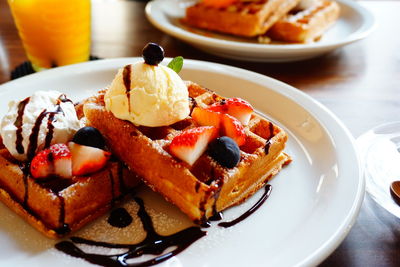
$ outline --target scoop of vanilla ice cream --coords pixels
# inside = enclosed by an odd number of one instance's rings
[[[11,101],[9,104],[9,109],[6,115],[2,118],[0,132],[4,144],[13,157],[20,161],[24,161],[28,160],[28,154],[30,149],[35,153],[43,149],[46,141],[46,137],[51,140],[50,144],[61,143],[66,143],[71,140],[76,131],[81,127],[72,101],[66,99],[64,94],[56,91],[37,91],[30,97],[22,101]],[[23,146],[17,149],[18,143]],[[18,120],[20,120],[20,126],[18,127]],[[36,132],[38,137],[34,138]],[[20,133],[17,133],[20,127]],[[17,138],[18,135],[23,138]],[[26,105],[21,104],[23,101]]]
[[[149,65],[143,62],[138,62],[119,70],[111,85],[107,91],[104,98],[107,110],[112,112],[115,117],[132,122],[132,124],[152,127],[165,126],[170,125],[187,117],[190,113],[187,87],[177,73],[167,67],[160,65],[157,66]]]

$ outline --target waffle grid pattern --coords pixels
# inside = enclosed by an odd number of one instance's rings
[[[283,152],[287,136],[283,130],[257,114],[253,113],[249,125],[245,127],[247,137],[244,145],[240,147],[241,151],[241,160],[235,168],[228,169],[220,165],[205,153],[191,166],[169,154],[169,146],[173,138],[182,131],[197,126],[190,116],[186,119],[170,126],[152,128],[132,125],[132,123],[115,118],[111,112],[105,110],[104,103],[104,90],[85,104],[84,111],[89,124],[99,129],[107,139],[114,154],[140,176],[147,185],[177,206],[193,220],[197,222],[202,222],[217,212],[242,202],[253,194],[260,188],[274,175],[279,172],[282,166],[290,162],[290,157]],[[196,106],[205,107],[224,98],[211,91],[193,83],[188,83],[189,95],[192,100],[192,108]]]

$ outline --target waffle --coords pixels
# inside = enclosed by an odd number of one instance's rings
[[[121,162],[115,160],[110,162],[100,171],[86,176],[74,177],[71,179],[64,179],[55,177],[43,180],[38,180],[31,177],[26,169],[29,166],[15,160],[4,146],[0,138],[0,200],[34,227],[45,235],[51,238],[59,238],[79,229],[89,222],[104,214],[113,204],[117,200],[140,182],[140,179],[126,168]],[[76,108],[78,115],[82,113],[82,105],[78,105]]]
[[[104,90],[84,104],[84,112],[89,124],[100,130],[106,139],[114,154],[127,164],[131,169],[138,173],[149,187],[163,195],[166,199],[181,209],[189,218],[198,223],[204,222],[215,213],[242,202],[252,195],[285,165],[291,161],[290,157],[283,152],[288,135],[279,127],[254,112],[246,129],[246,143],[241,148],[241,158],[237,167],[230,169],[224,168],[205,153],[191,166],[169,154],[169,146],[173,138],[182,131],[196,126],[191,116],[170,126],[152,128],[135,125],[129,122],[118,119],[110,112],[105,109],[104,98]],[[205,107],[224,98],[194,83],[188,83],[189,95],[192,101],[191,108],[195,106]]]
[[[214,31],[247,37],[252,37],[264,34],[273,24],[286,14],[299,3],[299,0],[261,0],[257,1],[238,1],[227,7],[219,8],[210,7],[201,2],[187,8],[186,11],[186,16],[183,20],[183,22],[191,26]]]
[[[325,0],[320,0],[313,6],[307,9],[294,12],[292,12],[274,24],[267,33],[268,36],[275,40],[290,42],[305,43],[314,41],[321,37],[321,36],[337,19],[339,15],[339,6],[335,1]]]

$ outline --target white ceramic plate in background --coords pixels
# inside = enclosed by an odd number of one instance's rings
[[[159,266],[303,266],[316,265],[325,259],[343,240],[351,228],[358,214],[364,195],[364,181],[361,176],[353,138],[339,120],[320,104],[295,88],[273,79],[248,71],[223,65],[199,61],[186,60],[181,75],[185,79],[191,80],[214,90],[222,95],[241,97],[248,100],[256,109],[287,131],[289,138],[285,151],[293,157],[293,162],[282,170],[271,182],[273,188],[271,196],[259,210],[241,223],[227,229],[220,227],[215,223],[207,230],[209,234],[193,244],[188,249]],[[6,112],[8,101],[12,99],[22,99],[37,90],[49,90],[54,89],[64,92],[74,100],[79,100],[110,84],[118,69],[126,64],[139,60],[137,57],[120,59],[102,60],[53,69],[18,79],[0,86],[0,116]],[[54,242],[45,238],[4,206],[0,203],[0,266],[91,266],[87,262],[64,255],[53,248]],[[258,191],[256,195],[241,205],[230,209],[224,212],[226,220],[237,217],[250,207],[263,193]]]
[[[367,10],[354,1],[348,0],[337,0],[341,9],[340,17],[334,26],[328,30],[318,42],[307,44],[259,44],[256,39],[249,39],[214,33],[208,31],[204,31],[192,28],[180,23],[180,19],[184,17],[186,7],[195,1],[189,0],[155,0],[148,3],[146,7],[146,15],[150,22],[156,27],[162,31],[209,53],[214,54],[218,56],[247,61],[272,62],[281,62],[296,61],[310,58],[321,55],[348,44],[363,39],[373,30],[375,23],[373,15]]]

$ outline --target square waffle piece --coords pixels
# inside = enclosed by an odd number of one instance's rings
[[[85,176],[75,176],[70,179],[55,177],[50,177],[43,180],[33,179],[29,173],[29,164],[15,160],[3,144],[0,137],[0,200],[39,231],[50,238],[59,238],[77,230],[102,215],[110,209],[115,201],[119,199],[131,189],[140,183],[140,179],[120,162],[115,160],[110,160],[102,170]],[[82,115],[82,104],[76,107],[78,116]]]
[[[208,30],[214,31],[247,37],[252,37],[265,34],[268,29],[277,21],[285,15],[299,3],[299,0],[268,0],[246,1],[237,1],[226,7],[216,8],[218,7],[211,7],[201,2],[187,8],[186,11],[186,15],[183,22],[191,26]]]
[[[189,117],[170,126],[158,127],[150,127],[136,126],[129,122],[117,118],[110,112],[105,109],[104,96],[105,91],[101,91],[98,95],[88,100],[84,106],[84,112],[89,124],[102,132],[113,153],[139,175],[149,187],[163,195],[166,199],[178,207],[194,221],[198,223],[204,222],[215,213],[242,202],[252,195],[260,188],[266,184],[269,179],[280,171],[282,167],[291,161],[290,157],[283,152],[288,135],[278,126],[253,112],[249,124],[245,127],[246,135],[246,143],[240,147],[240,162],[236,167],[229,169],[220,165],[205,153],[191,166],[171,155],[169,151],[169,146],[173,138],[184,130],[196,127],[194,120]],[[225,98],[196,84],[188,82],[189,95],[191,99],[192,110],[195,106],[206,107]]]
[[[314,41],[321,37],[321,36],[338,18],[340,10],[339,6],[335,1],[325,0],[318,0],[314,5],[304,10],[296,10],[290,13],[275,23],[267,33],[269,37],[275,40],[287,42],[305,43]]]

